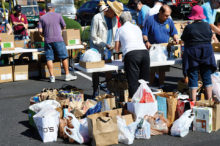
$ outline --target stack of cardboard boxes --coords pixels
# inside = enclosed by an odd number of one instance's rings
[[[28,80],[29,77],[45,77],[45,78],[49,77],[49,72],[48,70],[45,62],[46,62],[44,53],[39,53],[37,58],[38,62],[31,62],[27,65],[22,65],[4,66],[0,66],[0,83],[7,82],[24,80]],[[2,51],[6,51],[13,50],[17,47],[24,48],[26,48],[24,40],[14,41],[14,35],[9,35],[4,33],[0,33]],[[68,30],[63,30],[62,35],[67,46],[71,46],[79,44],[81,44],[80,31],[81,30],[70,29],[66,29]],[[30,34],[32,48],[43,48],[44,46],[44,37],[37,31],[31,31]],[[61,67],[60,62],[55,62],[54,65],[54,70],[55,76],[61,76]],[[79,52],[79,50],[75,50],[73,50],[73,54],[75,55],[77,51]],[[21,1],[24,2],[25,4],[25,1]]]
[[[5,33],[0,33],[1,43],[2,52],[3,51],[7,51],[14,50],[15,46],[14,48],[14,35],[9,35]]]

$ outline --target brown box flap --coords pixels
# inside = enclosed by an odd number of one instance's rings
[[[80,66],[88,69],[91,68],[101,68],[105,66],[105,61],[103,60],[99,62],[81,62],[80,60],[79,64]]]

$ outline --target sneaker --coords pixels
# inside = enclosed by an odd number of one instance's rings
[[[76,80],[77,78],[78,77],[71,74],[67,74],[66,76],[65,74],[65,81],[67,81]]]
[[[53,83],[55,82],[55,76],[50,76],[50,82]]]

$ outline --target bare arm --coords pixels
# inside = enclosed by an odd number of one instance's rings
[[[114,48],[117,53],[119,52],[120,48],[121,45],[119,41],[115,41],[115,48]]]
[[[10,24],[6,24],[8,30],[7,34],[12,34],[13,31]]]
[[[43,34],[43,29],[42,28],[38,28],[38,32],[39,31],[41,36],[45,36]]]
[[[217,38],[215,33],[213,33],[212,37],[212,41],[215,43],[219,43],[219,42],[218,38]]]
[[[151,45],[148,39],[148,36],[144,35],[143,34],[143,39],[148,50],[151,48]]]
[[[210,24],[211,29],[216,33],[219,35],[220,35],[220,28],[214,25],[215,24]]]
[[[177,34],[176,33],[173,37],[174,42],[177,44],[179,43],[179,38]]]
[[[28,29],[28,24],[22,23],[21,21],[20,25],[23,25],[25,29]]]

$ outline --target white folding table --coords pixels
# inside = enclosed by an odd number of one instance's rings
[[[75,66],[74,67],[79,70],[85,73],[103,72],[114,71],[120,70],[124,68],[124,62],[123,64],[122,60],[113,60],[112,63],[106,63],[104,67],[100,68],[95,68],[87,69],[83,67],[80,66],[79,63],[75,63]],[[162,62],[151,62],[150,67],[162,66],[173,65],[177,64],[181,64],[182,60],[183,59],[175,59],[173,60],[169,60]]]
[[[27,53],[40,52],[44,51],[44,48],[15,48],[15,50],[4,51],[3,50],[1,54],[12,54],[23,53]],[[67,50],[82,49],[85,47],[82,45],[75,45],[73,46],[66,46]]]

